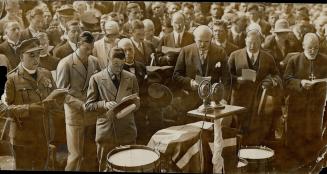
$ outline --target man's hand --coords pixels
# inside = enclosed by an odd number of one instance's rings
[[[106,102],[104,106],[105,109],[108,110],[112,110],[112,108],[118,103],[114,101],[109,101],[111,102]]]
[[[190,85],[193,90],[197,90],[199,85],[196,81],[192,79],[190,82]]]
[[[311,88],[314,84],[312,81],[303,79],[302,81],[301,79],[301,85],[304,89],[308,90],[311,89]]]

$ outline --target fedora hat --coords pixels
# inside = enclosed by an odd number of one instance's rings
[[[81,20],[83,30],[88,31],[94,32],[98,32],[101,31],[100,22],[100,21],[93,12],[89,11],[88,11],[84,13],[83,13],[80,18]]]
[[[293,31],[289,28],[289,24],[287,20],[285,19],[278,19],[275,24],[275,26],[273,32],[277,33],[284,32],[289,32]]]
[[[153,105],[157,107],[164,107],[169,105],[170,104],[171,104],[173,97],[173,95],[171,91],[167,86],[157,83],[153,83],[148,87],[147,91],[148,95],[148,103],[149,101],[150,105]]]

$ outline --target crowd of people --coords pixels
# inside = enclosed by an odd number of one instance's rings
[[[282,137],[286,146],[299,161],[307,162],[313,159],[324,145],[326,122],[325,116],[327,72],[327,4],[321,4],[204,2],[167,2],[155,1],[151,2],[113,1],[36,1],[3,0],[0,24],[0,65],[7,68],[7,80],[1,102],[1,116],[8,119],[9,135],[4,137],[11,143],[16,170],[47,170],[49,144],[55,145],[58,149],[67,147],[68,155],[66,162],[57,170],[76,171],[105,171],[107,153],[117,146],[131,144],[146,144],[156,131],[169,126],[188,123],[191,119],[186,116],[187,112],[200,106],[202,102],[198,94],[199,83],[195,76],[211,76],[211,83],[224,83],[225,92],[221,103],[245,107],[248,111],[223,122],[223,126],[238,128],[243,136],[242,145],[265,145],[270,141],[275,141],[281,118],[287,117],[286,128]],[[116,118],[113,109],[123,98],[136,93],[140,97],[134,98],[135,111],[120,119]],[[61,101],[47,98],[56,89],[66,89],[67,94]],[[249,69],[257,73],[254,80],[245,79],[242,71]],[[265,102],[262,107],[261,99],[264,94]],[[162,67],[150,70],[151,66]],[[162,84],[154,87],[154,83]]]

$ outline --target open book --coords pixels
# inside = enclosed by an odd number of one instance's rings
[[[122,100],[115,105],[112,109],[115,115],[116,114],[118,113],[130,105],[134,104],[135,102],[135,100],[138,96],[138,94],[133,94],[128,96],[127,96],[123,98],[122,99]]]
[[[327,83],[327,78],[322,78],[324,79],[317,79],[310,81],[314,84],[319,83],[323,83],[323,82]]]
[[[162,53],[167,54],[168,52],[179,53],[181,49],[182,48],[176,48],[164,46],[162,46]]]
[[[255,70],[249,69],[242,69],[242,79],[244,80],[248,80],[254,82],[256,81],[256,75],[257,75]]]

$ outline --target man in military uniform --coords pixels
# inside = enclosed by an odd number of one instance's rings
[[[15,169],[20,170],[42,170],[46,169],[46,165],[50,135],[52,131],[49,126],[51,118],[48,114],[50,107],[56,106],[55,100],[45,99],[56,87],[50,72],[48,70],[38,67],[41,48],[39,46],[39,42],[37,38],[31,38],[22,42],[17,50],[22,62],[13,70],[8,75],[8,79],[5,88],[5,101],[8,106],[7,112],[7,116],[11,118],[10,132],[9,134],[15,161]]]

